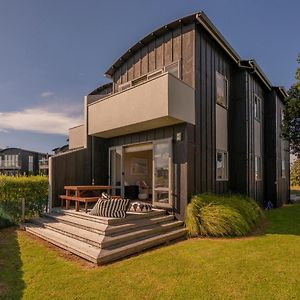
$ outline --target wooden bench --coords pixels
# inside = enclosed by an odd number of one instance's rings
[[[100,197],[83,197],[64,195],[60,195],[59,197],[61,200],[61,205],[63,208],[63,200],[66,200],[66,209],[69,209],[70,203],[70,201],[75,201],[75,208],[77,212],[79,209],[80,202],[86,203],[85,204],[85,211],[87,214],[87,209],[88,203],[95,202],[97,202],[99,198]]]

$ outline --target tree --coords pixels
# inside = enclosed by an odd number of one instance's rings
[[[283,122],[282,131],[283,137],[287,139],[290,143],[291,151],[294,154],[300,159],[300,67],[298,67],[296,73],[296,83],[289,89],[288,94],[289,95],[286,99],[286,105],[284,111],[284,118]],[[297,60],[300,65],[300,53]]]
[[[291,167],[290,180],[292,186],[300,186],[300,161],[298,158],[292,165]]]

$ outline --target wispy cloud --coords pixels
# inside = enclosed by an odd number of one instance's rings
[[[42,93],[41,96],[41,97],[46,98],[50,97],[54,95],[54,92],[48,91],[46,91]]]
[[[43,107],[27,108],[20,111],[0,112],[0,131],[10,130],[8,129],[17,130],[28,131],[52,134],[57,134],[66,135],[68,128],[78,125],[82,124],[83,120],[82,114],[79,114],[79,108],[76,104],[73,108],[67,105],[53,105],[47,107]]]

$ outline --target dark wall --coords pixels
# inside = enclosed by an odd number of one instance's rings
[[[245,70],[239,69],[234,72],[232,80],[232,99],[229,114],[229,140],[230,162],[229,168],[230,172],[230,189],[231,191],[243,194],[247,194],[247,167],[248,169],[247,152],[248,139],[247,130],[247,114],[248,112],[246,104],[246,89],[247,73]]]
[[[281,137],[281,116],[280,112],[285,107],[274,89],[268,96],[265,106],[265,118],[266,116],[265,125],[265,164],[266,172],[265,176],[266,180],[265,182],[266,198],[267,201],[271,201],[275,207],[279,207],[288,202],[289,200],[290,161],[289,146],[288,142]],[[282,175],[282,160],[285,161],[285,179]]]
[[[48,155],[40,153],[26,150],[17,148],[7,148],[9,149],[5,149],[0,152],[0,155],[4,157],[4,155],[18,155],[19,157],[19,164],[21,165],[21,169],[15,170],[14,169],[15,174],[38,174],[39,172],[39,160]],[[29,172],[28,166],[29,162],[29,156],[33,156],[33,172]],[[13,170],[8,168],[7,171],[13,171]],[[0,170],[1,173],[1,171],[5,172],[5,170]]]
[[[270,201],[276,206],[278,206],[277,201],[277,187],[276,182],[279,172],[276,160],[277,152],[277,143],[276,132],[277,128],[276,121],[276,93],[274,90],[268,94],[265,103],[265,128],[264,126],[265,134],[265,171],[265,200]]]
[[[182,80],[194,87],[194,60],[195,38],[195,24],[192,23],[187,25],[181,24],[180,27],[165,33],[161,36],[155,38],[135,53],[118,68],[113,75],[114,87],[114,91],[117,91],[119,85],[139,77],[162,67],[176,61],[180,60],[182,64]]]
[[[49,171],[50,193],[52,196],[52,206],[60,206],[60,200],[58,199],[58,195],[65,194],[64,187],[66,185],[92,185],[91,150],[90,148],[88,149],[83,149],[65,153],[55,156],[50,158],[51,162]]]
[[[234,69],[234,64],[227,54],[216,43],[200,26],[197,26],[196,38],[195,75],[196,120],[196,124],[194,128],[194,162],[195,166],[192,180],[194,183],[193,193],[209,192],[224,193],[229,190],[229,181],[216,181],[216,90],[216,72],[220,73],[228,78],[229,88],[229,99],[228,118],[230,114],[232,98],[232,76]],[[231,150],[229,144],[229,161],[231,158]],[[230,169],[229,171],[229,179],[231,178]]]
[[[247,169],[248,187],[248,195],[253,198],[259,203],[263,204],[264,200],[264,175],[265,177],[264,163],[264,112],[265,94],[268,93],[268,90],[264,88],[263,84],[256,78],[254,74],[247,72],[246,87],[246,108],[248,112],[245,120],[248,124],[247,129],[248,144],[247,149],[247,157],[248,165]],[[255,128],[254,107],[254,96],[255,94],[259,96],[262,102],[261,104],[262,114],[260,123],[261,125],[261,160],[262,169],[261,180],[255,180],[255,146],[256,140],[254,126]]]

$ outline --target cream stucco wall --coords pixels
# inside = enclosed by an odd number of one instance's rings
[[[195,124],[195,108],[194,89],[172,75],[165,73],[165,74],[124,91],[107,97],[101,100],[88,105],[88,135],[94,134],[101,137],[110,137],[164,126],[184,122]]]
[[[85,127],[84,125],[80,125],[69,129],[69,148],[70,150],[80,148],[85,146]]]

